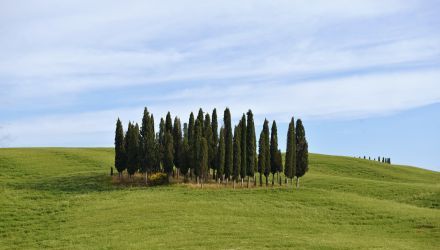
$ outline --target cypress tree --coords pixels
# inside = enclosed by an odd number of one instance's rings
[[[206,139],[205,138],[201,138],[201,146],[200,144],[201,149],[200,162],[199,161],[200,167],[200,181],[202,188],[203,186],[203,182],[206,178],[208,169],[208,144]]]
[[[115,134],[115,167],[117,170],[119,175],[119,179],[121,177],[122,173],[126,168],[126,156],[124,138],[124,133],[122,124],[119,118],[117,120]]]
[[[218,160],[217,177],[218,181],[220,182],[220,179],[223,177],[225,160],[225,147],[224,130],[221,126],[219,138],[218,156]]]
[[[270,151],[270,161],[272,177],[272,185],[274,185],[275,174],[278,170],[277,162],[278,146],[277,127],[276,123],[277,122],[273,121],[271,131]]]
[[[271,170],[270,153],[269,134],[269,127],[268,123],[269,123],[267,119],[265,119],[263,126],[264,136],[265,152],[264,150],[265,155],[264,160],[266,161],[264,165],[265,166],[264,173],[266,180],[266,187],[268,184],[268,178],[270,174]]]
[[[195,124],[194,115],[192,111],[190,114],[188,125],[188,137],[189,149],[188,160],[189,164],[190,176],[192,179],[192,172],[193,174],[195,164],[194,163],[194,157],[193,159],[194,154],[193,150],[194,146],[194,128]]]
[[[194,115],[192,111],[190,114],[188,125],[188,140],[191,145],[192,142],[194,130],[194,126],[195,124]]]
[[[278,181],[280,186],[282,185],[281,180],[281,174],[283,171],[282,154],[280,149],[279,148],[277,154],[276,159],[277,171]]]
[[[285,169],[284,174],[285,172],[286,184],[289,177],[292,180],[295,174],[296,164],[296,148],[295,127],[295,122],[293,116],[289,124],[287,136],[286,154],[285,159]]]
[[[165,122],[163,118],[161,118],[159,128],[159,159],[162,164],[163,162],[164,157],[165,141],[165,135],[166,129]]]
[[[305,135],[305,130],[303,126],[302,121],[299,119],[297,120],[296,131],[297,154],[297,159],[296,171],[295,175],[297,179],[296,185],[298,189],[299,187],[299,178],[303,176],[308,170],[308,144]]]
[[[256,153],[256,142],[255,129],[252,111],[250,109],[247,113],[247,131],[246,136],[247,144],[246,142],[247,160],[247,166],[246,171],[247,169],[248,183],[248,188],[249,186],[250,179],[249,178],[254,176]]]
[[[199,119],[197,119],[195,123],[194,130],[193,149],[192,148],[194,163],[194,173],[197,178],[197,181],[199,181],[201,174],[200,162],[201,160],[201,140],[203,135],[202,132],[202,125]]]
[[[127,169],[129,176],[132,176],[139,168],[139,129],[138,124],[134,125],[130,122],[129,124],[126,137],[126,141],[127,163]]]
[[[174,162],[174,148],[173,137],[170,131],[166,131],[165,134],[165,138],[164,143],[165,147],[163,163],[164,171],[168,176],[168,178],[169,178],[173,170]]]
[[[184,161],[182,158],[183,156],[183,140],[182,136],[181,123],[179,118],[175,117],[174,121],[173,132],[174,153],[174,164],[177,170],[177,173],[179,173],[181,167]]]
[[[204,129],[204,113],[202,109],[203,108],[199,108],[197,119],[198,120],[200,121],[201,130],[203,133]]]
[[[181,158],[182,162],[180,169],[181,172],[184,176],[184,182],[187,182],[188,178],[188,174],[189,166],[191,165],[190,158],[190,148],[187,135],[185,136],[183,140],[182,147],[182,154]]]
[[[204,138],[206,139],[208,147],[208,167],[207,176],[209,176],[209,172],[210,166],[213,170],[215,169],[213,164],[212,164],[214,161],[216,146],[214,143],[213,138],[213,134],[211,125],[211,121],[209,113],[208,112],[205,116],[204,125]]]
[[[233,153],[233,184],[234,188],[240,174],[241,162],[241,156],[242,158],[241,149],[241,128],[239,123],[239,126],[235,126],[234,131]]]
[[[148,110],[145,106],[143,117],[142,120],[142,125],[140,133],[141,139],[140,147],[142,163],[141,166],[141,172],[145,174],[145,182],[147,185],[148,176],[148,172],[150,172],[154,169],[155,153],[154,151],[155,145],[154,118],[152,113],[150,117]]]
[[[217,156],[218,150],[218,127],[217,112],[215,108],[214,109],[212,113],[212,123],[211,121],[212,134],[213,154],[210,164],[213,169],[213,177],[215,180],[215,171],[218,167],[218,154]]]
[[[243,180],[247,174],[247,146],[246,148],[247,142],[247,133],[246,118],[245,114],[243,114],[240,122],[241,134],[241,165],[240,172],[241,182],[241,186],[243,186]]]
[[[265,156],[266,155],[265,150],[266,152],[265,145],[265,137],[264,130],[263,128],[260,134],[259,140],[258,159],[258,170],[260,177],[260,186],[262,186],[262,177],[266,168],[265,163],[266,163]]]
[[[172,133],[173,128],[172,127],[172,120],[170,112],[168,112],[166,116],[165,129],[166,132],[168,132]]]
[[[233,160],[233,142],[232,133],[231,120],[231,116],[229,108],[226,108],[224,112],[224,123],[225,129],[224,127],[225,147],[225,163],[224,172],[226,180],[227,183],[229,179],[232,174]]]

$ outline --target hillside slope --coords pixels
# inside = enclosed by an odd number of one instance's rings
[[[202,189],[181,185],[151,188],[139,187],[123,188],[112,185],[108,174],[114,158],[113,150],[108,148],[28,148],[24,149],[0,149],[0,248],[119,248],[160,249],[166,246],[179,249],[190,248],[233,248],[238,249],[277,248],[361,249],[368,248],[391,249],[436,249],[440,235],[440,173],[416,168],[391,165],[353,158],[310,154],[310,170],[301,181],[301,190],[294,190],[291,186],[245,189]]]

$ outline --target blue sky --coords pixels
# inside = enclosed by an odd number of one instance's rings
[[[287,121],[293,116],[303,119],[312,152],[342,155],[390,156],[395,163],[413,165],[440,171],[440,1],[361,0],[357,1],[165,1],[0,1],[0,147],[40,146],[112,146],[115,120],[118,116],[126,123],[130,120],[139,121],[145,105],[157,118],[169,111],[187,121],[189,111],[197,111],[199,107],[210,111],[215,107],[222,111],[228,105],[235,120],[250,108],[254,111],[258,133],[265,117],[278,121],[280,144],[284,150]]]

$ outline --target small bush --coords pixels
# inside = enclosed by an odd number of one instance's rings
[[[159,185],[163,185],[168,184],[168,177],[166,173],[156,173],[148,175],[148,185],[153,186]]]

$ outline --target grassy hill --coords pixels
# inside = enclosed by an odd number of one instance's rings
[[[31,148],[26,149],[0,149],[0,249],[47,248],[107,249],[112,248],[162,249],[166,247],[173,249],[256,249],[260,248],[283,249],[363,249],[367,248],[384,249],[438,249],[440,236],[440,173],[409,167],[384,164],[361,159],[310,154],[310,171],[301,181],[301,190],[295,190],[291,187],[240,189],[225,188],[219,189],[202,189],[184,185],[174,185],[162,187],[121,187],[112,185],[108,174],[114,158],[113,148]]]

